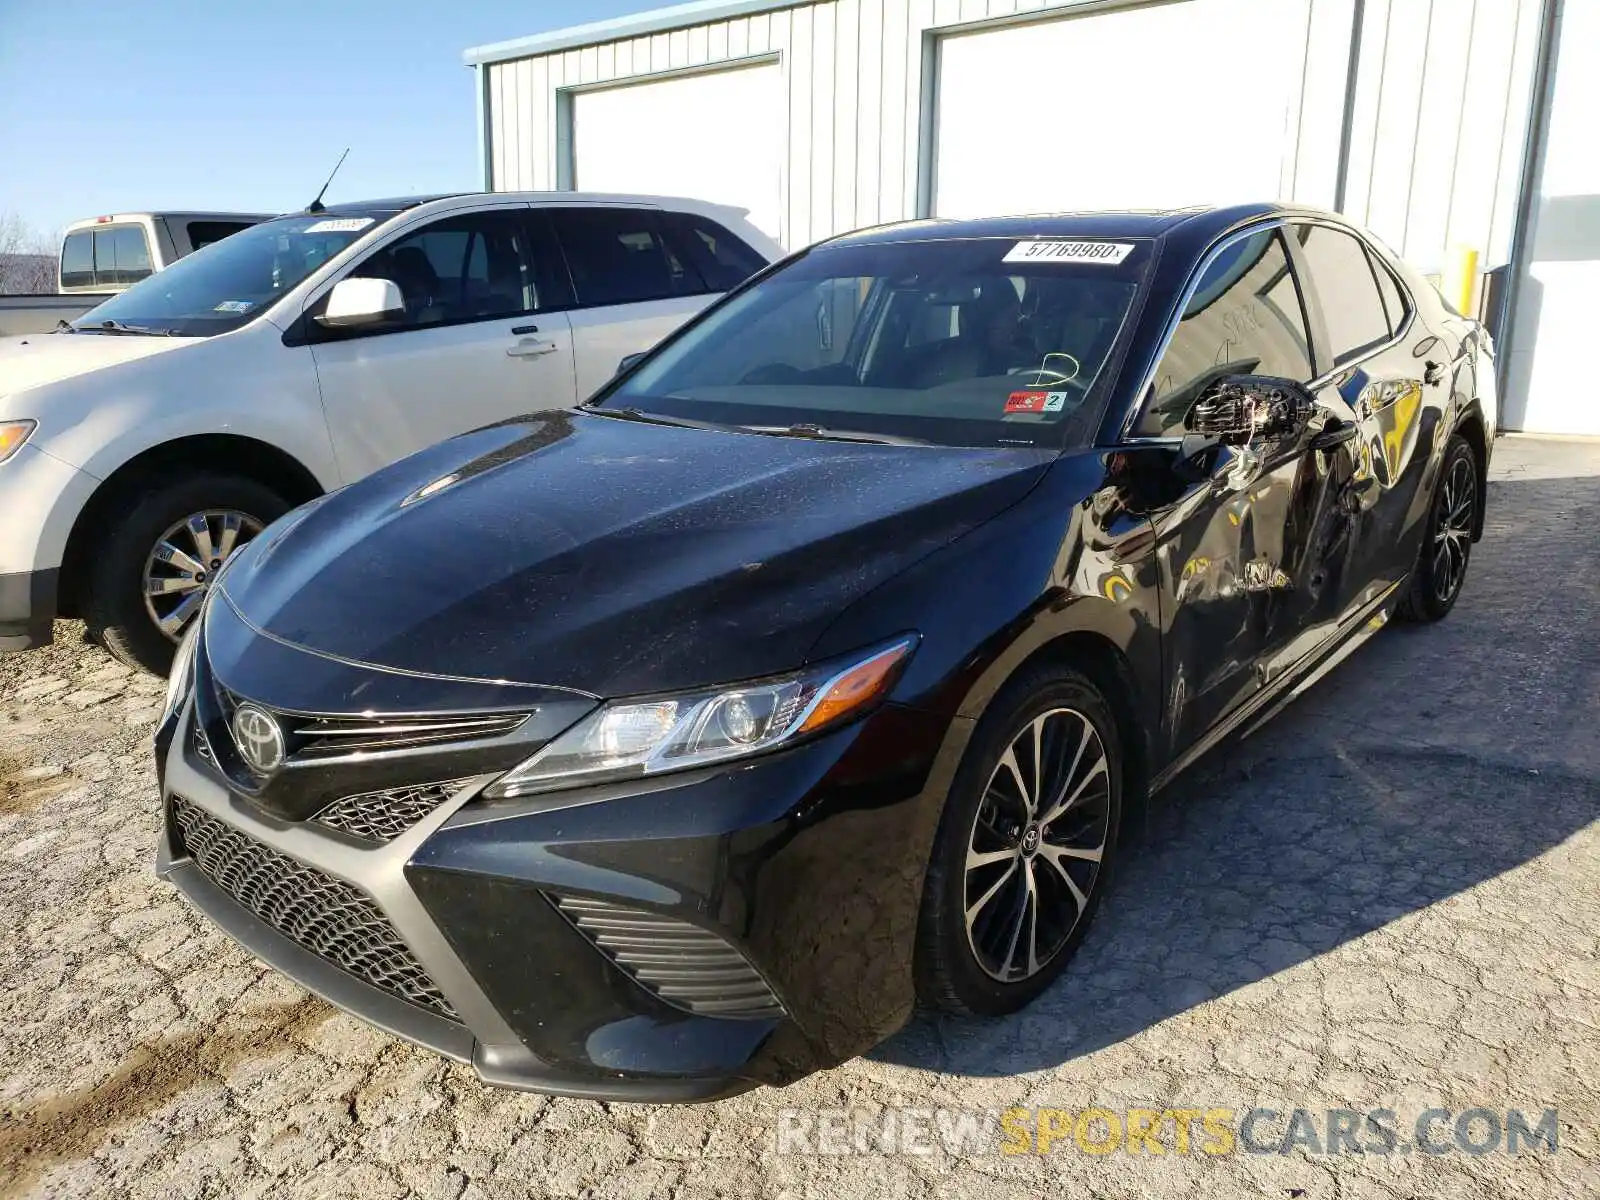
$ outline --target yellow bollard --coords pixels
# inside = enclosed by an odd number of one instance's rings
[[[1445,297],[1464,315],[1472,316],[1474,299],[1477,290],[1479,253],[1474,247],[1456,246],[1448,257],[1442,291]]]

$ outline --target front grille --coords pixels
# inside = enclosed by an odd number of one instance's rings
[[[174,815],[181,835],[181,851],[188,854],[206,877],[244,907],[298,945],[370,985],[413,1004],[453,1020],[460,1020],[453,1008],[371,899],[353,886],[273,850],[210,815],[182,797],[173,796]]]
[[[348,796],[334,801],[313,818],[317,823],[369,842],[385,844],[400,836],[435,810],[471,780],[461,779],[441,783],[391,789]]]
[[[200,672],[200,685],[210,691],[202,712],[203,721],[214,722],[213,741],[221,730],[229,745],[214,747],[225,752],[228,767],[238,758],[231,741],[232,718],[239,707],[248,702],[273,715],[284,735],[287,762],[314,761],[456,743],[473,743],[505,737],[529,719],[531,711],[391,715],[311,716],[272,708],[233,692],[207,672]]]
[[[701,1015],[728,1018],[769,1019],[783,1016],[782,1005],[757,971],[738,950],[710,931],[666,915],[587,898],[555,896],[558,908],[615,963],[648,990],[670,1005]]]
[[[328,717],[314,718],[280,715],[292,759],[305,760],[410,748],[419,746],[497,738],[513,731],[528,718],[529,712],[406,717]]]

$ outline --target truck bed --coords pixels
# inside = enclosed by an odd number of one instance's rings
[[[54,329],[60,321],[74,319],[106,300],[114,293],[77,293],[71,294],[19,295],[0,295],[0,336],[47,332]]]

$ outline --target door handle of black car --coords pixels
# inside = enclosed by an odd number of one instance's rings
[[[1444,367],[1436,362],[1429,361],[1425,362],[1424,381],[1428,386],[1438,386],[1443,382],[1444,374]]]
[[[1350,442],[1358,436],[1359,428],[1354,423],[1339,421],[1331,422],[1310,439],[1310,449],[1320,451],[1328,451]]]

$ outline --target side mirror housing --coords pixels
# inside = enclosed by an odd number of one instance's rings
[[[1227,445],[1239,446],[1254,441],[1284,441],[1299,436],[1305,429],[1315,408],[1314,398],[1303,384],[1284,378],[1232,374],[1206,388],[1191,407],[1185,423],[1190,433]]]
[[[347,329],[365,327],[401,317],[404,313],[404,298],[397,283],[385,278],[348,277],[338,282],[330,292],[322,313],[314,318],[318,324],[328,329]]]
[[[615,374],[620,375],[626,372],[646,357],[648,352],[642,351],[628,354],[619,361]]]

